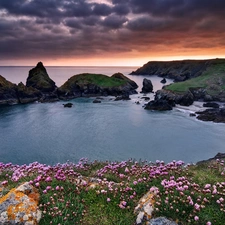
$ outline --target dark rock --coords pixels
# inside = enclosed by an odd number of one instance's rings
[[[18,104],[19,102],[17,94],[17,85],[10,82],[0,75],[0,105],[9,105]]]
[[[144,96],[140,98],[143,99],[146,101],[149,101],[150,99],[150,97],[149,97]]]
[[[168,103],[168,101],[161,99],[157,99],[159,100],[154,100],[149,102],[149,103],[146,104],[144,109],[151,110],[164,111],[168,110],[172,110],[172,106]]]
[[[35,88],[40,91],[44,93],[54,92],[56,88],[55,82],[51,79],[50,79],[49,75],[48,75],[46,70],[42,63],[43,62],[39,62],[36,67],[30,70],[29,73],[26,83],[27,88],[28,87],[32,87]]]
[[[218,159],[225,159],[225,153],[217,153],[217,155],[212,158],[206,159],[208,160],[203,160],[196,163],[198,165],[205,163],[207,163],[211,161],[214,161]]]
[[[204,103],[203,106],[204,107],[219,108],[220,107],[219,104],[218,104],[214,102],[207,102],[209,103]]]
[[[196,117],[196,114],[194,113],[190,113],[190,117]]]
[[[205,89],[203,88],[195,88],[191,87],[190,89],[189,87],[189,91],[193,94],[195,100],[203,100],[205,99],[207,94]]]
[[[163,78],[160,82],[163,84],[165,84],[167,82],[166,78]]]
[[[204,111],[197,112],[196,114],[198,114],[197,119],[204,121],[211,121],[217,123],[225,123],[225,108],[215,108],[211,109],[207,109]]]
[[[21,82],[20,82],[17,87],[17,95],[18,93],[19,102],[23,104],[26,103],[34,102],[40,100],[41,96],[42,98],[42,93],[38,90],[32,87],[28,87],[26,86]]]
[[[94,102],[92,103],[101,103],[101,101],[97,99],[96,99],[92,101]]]
[[[155,100],[162,99],[167,101],[171,106],[175,106],[175,104],[179,104],[185,106],[189,106],[194,103],[194,98],[193,94],[189,91],[186,92],[182,94],[175,93],[171,91],[163,89],[157,91],[155,96]]]
[[[143,85],[141,93],[149,93],[153,91],[153,86],[151,80],[144,78],[143,81]]]
[[[136,89],[137,87],[138,89],[138,85],[136,84],[137,83],[127,77],[121,73],[116,73],[111,76],[112,77],[119,79],[124,80],[129,83],[132,87]]]
[[[62,104],[64,105],[64,107],[70,108],[74,105],[71,103]]]
[[[130,95],[125,94],[124,95],[118,96],[116,97],[114,101],[127,100],[131,100],[129,96]]]
[[[139,105],[141,103],[138,101],[134,102]]]

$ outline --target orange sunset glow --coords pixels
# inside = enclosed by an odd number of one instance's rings
[[[40,0],[1,0],[0,5],[0,29],[1,33],[0,44],[0,66],[13,65],[34,65],[38,61],[44,61],[46,66],[140,66],[149,61],[157,61],[193,59],[225,58],[225,1],[221,0],[210,1],[196,0],[124,0],[54,0],[50,1]]]

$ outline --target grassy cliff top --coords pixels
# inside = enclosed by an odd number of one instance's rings
[[[100,87],[117,87],[126,84],[126,81],[112,77],[107,76],[102,74],[96,74],[85,73],[81,74],[75,75],[68,79],[68,80],[63,86],[65,87],[72,84],[77,84],[81,86],[85,85],[92,84],[96,85]]]
[[[207,94],[216,95],[225,91],[225,60],[214,60],[200,76],[181,82],[174,83],[165,87],[165,89],[180,93],[183,93],[189,90],[189,88],[204,88],[209,93]]]

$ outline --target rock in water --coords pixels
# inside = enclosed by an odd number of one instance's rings
[[[112,77],[119,79],[124,80],[129,83],[132,87],[136,89],[137,87],[138,89],[138,85],[136,84],[137,83],[127,77],[121,73],[116,73],[111,76]]]
[[[204,103],[203,106],[204,107],[219,108],[219,104],[214,102],[207,102],[209,103]]]
[[[39,62],[36,67],[30,70],[29,73],[26,83],[27,88],[28,87],[32,87],[35,88],[44,93],[52,92],[55,91],[56,87],[55,83],[49,76],[45,68],[42,63],[43,62]]]
[[[151,80],[144,78],[143,81],[143,85],[141,93],[148,93],[153,91],[153,86]]]
[[[144,109],[151,110],[164,111],[168,110],[172,110],[172,106],[168,103],[168,101],[161,99],[157,100],[154,100],[147,103]]]
[[[160,82],[163,84],[165,84],[167,81],[164,77]]]
[[[16,104],[20,101],[18,101],[17,92],[17,88],[16,84],[14,84],[7,80],[5,78],[0,75],[0,105],[11,105]]]
[[[74,105],[71,103],[62,104],[64,105],[64,107],[70,108]]]
[[[27,182],[16,188],[13,188],[9,193],[4,196],[0,198],[0,224],[3,225],[11,224],[28,225],[37,225],[39,222],[41,218],[41,212],[38,208],[39,198],[40,197],[38,192],[36,188],[35,188]]]

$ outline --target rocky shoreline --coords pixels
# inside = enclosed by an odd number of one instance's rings
[[[17,85],[10,82],[0,75],[0,105],[9,105],[30,103],[38,101],[39,102],[52,102],[60,100],[65,100],[72,99],[78,97],[84,97],[107,96],[128,96],[131,94],[137,94],[136,90],[138,86],[136,83],[120,73],[115,74],[110,77],[100,74],[81,74],[73,76],[60,87],[57,87],[55,83],[49,76],[42,62],[39,62],[36,67],[30,70],[25,86],[22,82]]]

